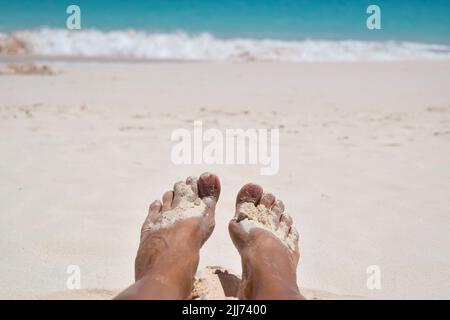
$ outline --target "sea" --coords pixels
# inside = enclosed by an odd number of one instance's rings
[[[162,60],[239,61],[277,61],[300,62],[344,61],[450,60],[450,0],[225,0],[124,0],[120,1],[104,0],[0,0],[0,45],[13,37],[25,43],[29,53],[47,56],[73,56]],[[71,14],[65,11],[71,4],[80,8],[80,29],[72,30],[67,28],[67,20]],[[367,21],[375,12],[366,10],[374,4],[378,9],[379,29],[368,29]]]

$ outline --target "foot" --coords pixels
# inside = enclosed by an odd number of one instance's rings
[[[189,177],[184,181],[177,182],[174,186],[173,191],[166,192],[162,198],[162,203],[157,200],[150,205],[149,213],[142,227],[139,247],[135,262],[135,277],[136,283],[118,296],[118,298],[145,299],[184,299],[188,298],[192,289],[194,276],[199,262],[199,251],[201,247],[211,234],[215,225],[215,208],[220,192],[220,183],[218,177],[209,173],[204,173],[199,178]]]
[[[299,259],[298,234],[292,224],[292,218],[284,212],[284,206],[281,200],[276,200],[275,196],[269,193],[263,193],[263,189],[259,185],[247,184],[239,191],[236,202],[236,214],[229,224],[229,232],[235,246],[241,255],[242,267],[242,282],[237,296],[242,299],[303,299],[297,286],[296,271]]]

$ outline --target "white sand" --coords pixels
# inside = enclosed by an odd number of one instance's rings
[[[236,211],[235,218],[247,233],[250,233],[253,228],[260,228],[271,233],[276,237],[287,247],[291,250],[294,251],[296,247],[296,243],[298,236],[295,232],[289,233],[291,227],[283,220],[278,223],[278,218],[275,212],[261,204],[255,206],[253,203],[247,202],[240,205],[238,210]],[[238,217],[242,214],[246,215],[244,219],[239,221]]]
[[[164,228],[169,228],[175,223],[182,220],[194,217],[198,217],[202,215],[206,208],[206,204],[193,191],[191,187],[182,181],[178,190],[180,193],[180,202],[171,210],[165,211],[163,215],[157,215],[155,222],[150,217],[145,221],[149,223],[143,228],[142,232],[146,232],[148,230],[156,230]]]
[[[282,199],[300,234],[299,282],[301,286],[348,296],[372,298],[450,298],[450,292],[450,213],[450,62],[305,64],[257,63],[242,64],[75,63],[48,63],[56,75],[0,75],[0,298],[88,298],[109,297],[133,282],[134,256],[138,246],[139,232],[150,202],[157,199],[177,181],[190,175],[197,175],[209,169],[222,178],[222,195],[217,207],[215,231],[201,252],[200,268],[210,265],[219,265],[240,274],[240,259],[228,236],[227,222],[233,216],[236,193],[245,182],[256,182]],[[205,127],[230,128],[263,128],[280,127],[280,172],[274,176],[260,176],[259,166],[205,165],[177,166],[170,161],[172,130],[183,127],[192,130],[192,120],[202,120]],[[81,269],[81,291],[68,291],[66,287],[68,265],[78,265]],[[381,290],[368,290],[366,269],[370,264],[381,267]]]

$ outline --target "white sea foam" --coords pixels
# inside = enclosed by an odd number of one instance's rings
[[[127,31],[122,30],[106,32],[91,30],[72,31],[56,29],[42,29],[29,31],[19,31],[12,34],[0,34],[0,46],[11,38],[17,39],[25,44],[26,51],[32,54],[50,56],[71,56],[94,57],[189,60],[226,61],[277,61],[300,62],[343,61],[387,61],[410,60],[445,60],[450,59],[450,46],[446,45],[391,41],[357,41],[353,40],[337,41],[315,40],[287,41],[267,39],[263,40],[251,39],[219,39],[207,33],[203,33],[196,35],[190,35],[184,32],[168,33],[149,33],[131,30]]]

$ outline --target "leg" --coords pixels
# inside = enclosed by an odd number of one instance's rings
[[[242,281],[238,296],[242,299],[303,299],[297,286],[296,271],[299,259],[298,238],[298,233],[292,225],[292,219],[284,211],[284,204],[269,193],[264,193],[260,186],[253,184],[247,184],[239,192],[236,203],[236,214],[229,224],[229,232],[235,246],[241,255],[242,269]]]
[[[155,201],[150,206],[149,213],[142,227],[140,244],[135,262],[135,283],[118,295],[115,299],[184,299],[188,298],[192,289],[194,276],[199,262],[199,251],[204,242],[208,239],[214,228],[215,206],[220,193],[220,183],[218,177],[209,173],[204,173],[199,178],[189,177],[185,182],[181,181],[175,184],[173,191],[166,192],[163,196],[163,202]]]

